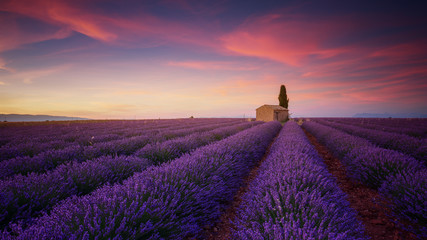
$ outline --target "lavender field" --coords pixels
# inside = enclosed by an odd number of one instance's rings
[[[427,119],[313,118],[287,122],[283,125],[276,121],[265,123],[246,119],[220,118],[192,119],[104,121],[81,121],[38,123],[3,123],[0,127],[0,239],[374,239],[371,228],[352,204],[350,193],[344,190],[322,155],[307,136],[312,136],[344,165],[346,176],[350,181],[365,186],[376,193],[384,203],[381,207],[388,210],[388,219],[399,231],[398,239],[426,239],[427,233]],[[234,211],[221,229],[217,229],[225,213]],[[239,192],[241,197],[237,204],[235,199]]]

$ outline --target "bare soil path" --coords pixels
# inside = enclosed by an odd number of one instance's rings
[[[387,213],[390,213],[390,209],[383,206],[387,203],[382,201],[377,191],[369,188],[361,183],[356,183],[350,180],[347,176],[345,167],[341,163],[339,159],[335,158],[325,146],[318,142],[316,138],[304,129],[303,129],[309,140],[315,147],[326,164],[329,172],[336,178],[339,186],[348,196],[348,201],[350,202],[350,206],[358,212],[358,219],[364,223],[366,234],[374,240],[389,240],[412,239],[417,239],[414,235],[398,228],[394,222],[388,217]]]

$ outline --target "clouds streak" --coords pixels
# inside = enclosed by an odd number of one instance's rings
[[[138,108],[132,108],[135,97],[141,96],[164,108],[164,103],[157,96],[167,96],[159,90],[162,83],[178,90],[176,97],[181,99],[183,109],[195,107],[195,99],[218,95],[225,98],[217,101],[225,106],[251,103],[250,109],[265,103],[276,103],[276,90],[282,84],[286,84],[297,114],[308,115],[316,107],[331,106],[326,111],[333,115],[337,109],[371,109],[376,105],[379,111],[385,107],[400,106],[396,111],[405,111],[405,104],[424,112],[427,99],[422,93],[427,91],[427,33],[419,27],[427,21],[404,12],[398,15],[385,12],[363,12],[365,8],[345,9],[341,12],[318,6],[314,2],[298,5],[287,5],[266,9],[255,5],[253,9],[233,9],[228,1],[219,1],[212,5],[186,0],[136,3],[131,1],[119,3],[113,1],[21,0],[9,0],[0,2],[0,78],[0,90],[6,88],[17,96],[19,90],[12,87],[17,81],[35,87],[39,86],[38,79],[47,81],[63,81],[74,78],[77,84],[84,84],[82,80],[92,76],[91,82],[105,84],[107,88],[116,88],[110,95],[122,100],[102,109],[121,112],[144,111]],[[142,89],[128,89],[125,85],[126,81],[135,84],[155,85],[158,93]],[[221,106],[212,100],[196,107],[217,109]],[[111,78],[124,84],[112,86]],[[103,100],[108,98],[106,92],[99,92]],[[85,39],[84,44],[79,45],[76,39]],[[191,101],[186,98],[188,92],[192,92]],[[209,89],[200,93],[202,85]],[[53,80],[52,75],[59,76]]]

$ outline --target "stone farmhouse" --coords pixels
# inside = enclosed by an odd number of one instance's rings
[[[284,121],[288,120],[289,116],[288,112],[289,110],[281,106],[277,105],[268,105],[266,104],[256,109],[256,120],[259,121],[269,122],[270,121]]]

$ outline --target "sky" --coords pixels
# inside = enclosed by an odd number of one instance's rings
[[[127,119],[199,117],[254,117],[256,108],[264,104],[277,104],[281,84],[286,86],[291,117],[348,117],[358,113],[427,113],[427,22],[425,1],[308,1],[146,0],[103,1],[99,0],[0,0],[0,113],[61,115],[99,119]]]

